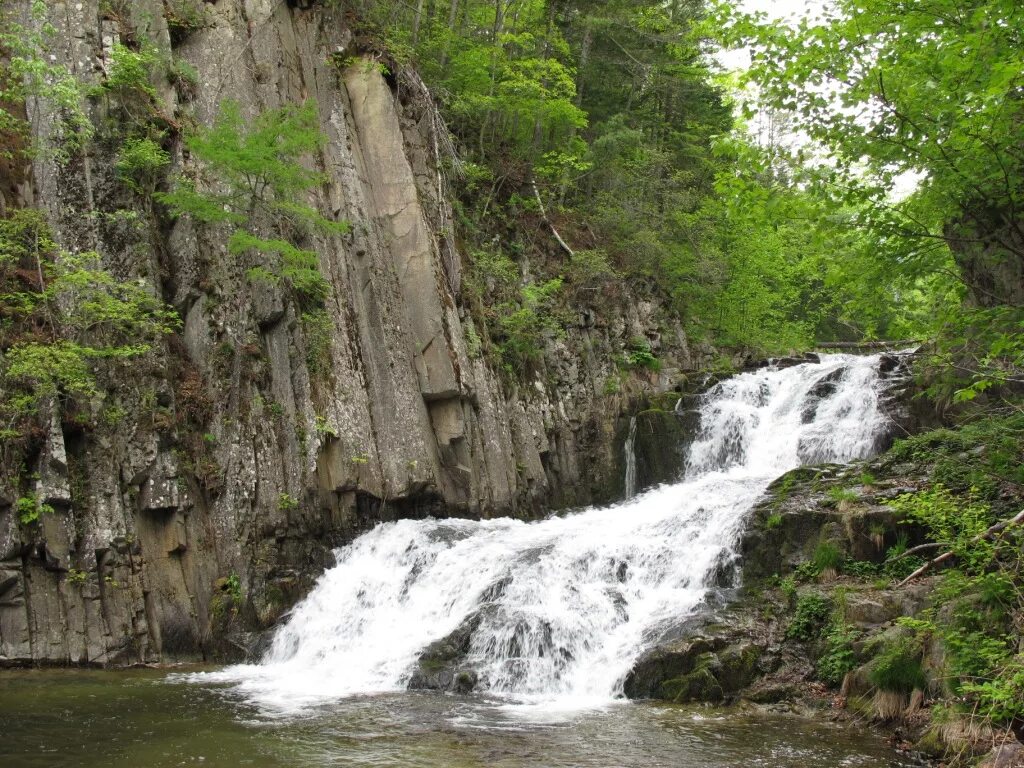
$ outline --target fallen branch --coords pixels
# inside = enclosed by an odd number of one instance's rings
[[[990,539],[1007,528],[1024,523],[1024,510],[1022,510],[1012,518],[998,523],[992,526],[984,532],[972,538],[968,544],[973,544]],[[897,589],[902,587],[933,568],[953,558],[956,554],[950,550],[927,562],[912,573],[897,585]]]
[[[919,344],[921,341],[914,339],[904,339],[900,340],[878,341],[848,342],[850,341],[827,342],[818,342],[814,348],[818,349],[887,349],[906,346],[913,344]]]
[[[892,562],[921,552],[939,548],[943,546],[942,542],[934,542],[932,543],[926,543],[911,548],[893,557],[892,558]]]
[[[562,238],[548,216],[537,186],[535,180],[531,180],[531,185],[543,219],[550,229],[554,237],[565,252],[571,257],[575,256],[574,252]]]

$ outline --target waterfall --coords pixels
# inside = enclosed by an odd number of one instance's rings
[[[636,495],[637,470],[636,466],[635,445],[635,441],[637,425],[637,419],[635,414],[631,418],[627,437],[624,446],[624,464],[625,468],[624,477],[624,497],[627,501]]]
[[[686,477],[677,484],[658,487],[621,503],[530,523],[514,520],[405,520],[382,524],[336,552],[337,561],[279,630],[262,664],[235,666],[203,678],[230,682],[259,705],[286,712],[351,694],[404,689],[425,647],[462,626],[473,628],[463,666],[477,671],[480,689],[519,701],[584,702],[607,701],[621,695],[622,682],[636,659],[702,603],[717,566],[731,558],[746,514],[775,477],[801,464],[847,461],[871,455],[884,431],[878,358],[828,354],[821,361],[779,370],[770,367],[722,381],[706,393],[699,404],[700,428],[688,452]]]

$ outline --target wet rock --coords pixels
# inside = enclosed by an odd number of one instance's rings
[[[629,698],[660,698],[678,703],[693,702],[718,703],[734,697],[755,678],[757,663],[764,651],[759,645],[747,640],[730,643],[727,637],[704,636],[682,640],[657,648],[641,657],[625,681],[624,691]]]
[[[471,670],[466,670],[456,673],[453,688],[456,693],[465,694],[471,693],[475,688],[478,682],[478,676],[476,672]]]
[[[446,691],[469,692],[477,685],[477,676],[475,671],[463,668],[465,657],[470,650],[473,634],[480,625],[480,615],[476,614],[462,623],[458,628],[447,636],[431,644],[420,656],[417,667],[414,671],[408,683],[408,688]]]
[[[802,423],[807,424],[814,421],[821,402],[833,395],[846,372],[846,368],[840,368],[822,377],[810,388],[808,400],[801,413]]]

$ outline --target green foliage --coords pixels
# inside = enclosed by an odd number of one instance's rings
[[[651,350],[650,345],[646,339],[635,338],[630,341],[629,348],[626,353],[625,357],[625,361],[628,367],[633,368],[644,368],[654,371],[658,371],[661,367],[661,363]]]
[[[797,589],[796,582],[793,576],[788,576],[779,580],[779,588],[781,593],[785,600],[787,605],[794,606],[797,596]]]
[[[500,349],[506,368],[519,373],[527,370],[540,359],[546,339],[562,334],[562,327],[553,311],[555,298],[563,283],[559,277],[540,284],[530,283],[521,288],[519,304],[510,303],[499,307],[498,323],[501,331]]]
[[[164,0],[164,16],[167,22],[173,41],[179,43],[186,39],[191,34],[210,25],[203,0]]]
[[[817,594],[811,593],[800,596],[797,602],[794,615],[785,633],[786,638],[807,641],[815,639],[819,637],[833,611],[833,603],[828,598]]]
[[[972,571],[982,570],[992,561],[994,554],[994,543],[976,538],[992,524],[989,504],[971,499],[965,501],[957,498],[941,485],[936,485],[913,494],[903,494],[888,505],[907,518],[924,526],[928,531],[931,539],[954,552],[964,567]]]
[[[158,181],[170,163],[170,155],[156,142],[148,138],[128,138],[122,148],[115,167],[119,176],[128,187],[139,193],[152,194]]]
[[[298,500],[287,493],[280,493],[278,501],[278,508],[282,511],[286,511],[296,509],[298,506]]]
[[[781,526],[783,519],[782,513],[777,512],[773,512],[765,519],[764,524],[765,530],[773,530]]]
[[[916,689],[927,690],[927,680],[922,667],[922,650],[920,642],[912,638],[902,637],[886,647],[882,651],[874,660],[869,671],[869,682],[880,690],[908,694]]]
[[[111,54],[111,62],[104,83],[100,86],[101,92],[115,93],[127,98],[142,97],[146,100],[156,100],[156,91],[152,81],[154,68],[159,60],[154,49],[146,48],[137,51],[115,41]]]
[[[1024,415],[1012,414],[987,416],[956,429],[937,429],[898,441],[888,454],[895,461],[934,462],[931,478],[953,492],[962,494],[973,492],[980,499],[995,501],[1003,484],[1024,484]]]
[[[843,552],[835,543],[828,541],[823,541],[818,543],[812,555],[811,562],[815,570],[820,573],[826,570],[837,570],[843,562],[844,556]]]
[[[99,366],[146,354],[161,337],[177,327],[177,317],[141,282],[119,280],[103,269],[97,253],[63,254],[54,258],[55,245],[39,214],[18,212],[0,227],[0,304],[9,322],[3,329],[0,362],[0,413],[13,421],[35,412],[42,402],[57,398],[93,395],[96,391],[95,371]],[[3,272],[4,264],[15,265],[31,262],[42,288],[15,280],[14,272]]]
[[[853,643],[857,638],[856,631],[839,617],[835,616],[824,635],[825,647],[825,653],[817,660],[816,669],[818,677],[829,685],[836,686],[842,682],[846,674],[857,667],[856,655],[853,649]]]
[[[841,563],[841,572],[860,579],[869,579],[877,576],[880,570],[879,566],[872,562],[860,560],[847,559]]]
[[[54,512],[54,508],[50,505],[45,503],[34,493],[30,493],[16,499],[14,506],[18,516],[19,521],[24,525],[30,525],[38,521],[42,514],[50,514]]]
[[[332,364],[331,347],[334,325],[328,313],[321,308],[302,313],[302,324],[306,345],[306,358],[307,366],[311,376],[316,377],[324,377],[330,373]]]
[[[224,589],[236,609],[242,605],[243,598],[240,578],[237,573],[233,572],[225,579]]]
[[[2,289],[6,292],[13,289],[13,270],[19,267],[30,268],[39,264],[41,260],[47,258],[58,249],[44,215],[38,209],[12,209],[6,218],[0,218],[0,277]]]
[[[29,4],[33,23],[27,26],[15,18],[16,9],[11,3],[0,9],[0,51],[4,51],[4,66],[0,68],[0,157],[10,157],[24,150],[30,155],[48,155],[62,163],[83,149],[93,136],[94,130],[82,106],[83,94],[73,74],[52,59],[48,42],[56,36],[56,29],[46,21],[47,4],[39,0],[34,0]],[[49,127],[52,132],[50,144],[42,145],[34,142],[27,123],[20,109],[33,98],[45,101],[51,106],[55,118]]]
[[[762,103],[790,117],[793,127],[807,134],[817,147],[794,150],[788,155],[827,155],[830,160],[808,187],[820,199],[851,208],[869,247],[864,264],[899,292],[893,296],[903,303],[920,299],[919,325],[938,338],[933,363],[940,380],[935,392],[957,389],[959,399],[972,399],[1001,382],[1021,380],[1024,375],[1021,304],[1013,296],[1018,280],[987,280],[1005,264],[1021,264],[1018,203],[1024,184],[1024,158],[1017,149],[1024,138],[1021,104],[1015,96],[1024,64],[1024,13],[1019,3],[1002,0],[978,0],[965,8],[952,0],[895,5],[885,0],[839,0],[826,12],[791,26],[740,13],[718,19],[729,45],[752,45],[754,65],[750,77],[757,85]],[[908,173],[920,181],[912,194],[894,194]]]
[[[330,288],[320,273],[316,253],[295,243],[318,230],[326,234],[345,234],[349,224],[328,219],[304,199],[323,179],[303,164],[303,158],[318,151],[326,140],[319,128],[316,104],[289,105],[262,113],[250,121],[243,114],[238,104],[230,101],[224,103],[213,125],[186,140],[192,155],[202,162],[210,178],[204,183],[182,177],[172,192],[156,196],[177,215],[187,215],[204,224],[223,224],[229,228],[228,250],[241,260],[250,279],[274,282],[283,280],[294,292],[301,305],[314,306],[322,303]],[[262,231],[263,222],[272,222],[276,234],[270,235]]]
[[[619,278],[620,274],[612,265],[608,255],[604,250],[598,249],[590,250],[576,250],[571,257],[565,271],[566,280],[573,288],[576,293],[585,290],[595,290],[601,286]]]
[[[315,432],[322,438],[338,438],[339,434],[336,428],[331,425],[324,417],[317,415],[315,418]]]
[[[837,486],[832,486],[828,489],[827,494],[828,498],[837,503],[856,501],[859,497],[855,491]]]
[[[178,92],[185,98],[190,99],[194,97],[199,85],[199,74],[196,68],[187,61],[183,59],[175,59],[170,66],[168,73],[168,80],[178,88]]]
[[[1019,655],[1004,663],[993,678],[980,682],[969,682],[961,686],[961,692],[971,701],[976,702],[976,715],[998,724],[1006,724],[1020,721],[1024,716],[1024,656]]]

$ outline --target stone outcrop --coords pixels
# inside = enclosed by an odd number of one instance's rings
[[[895,466],[885,455],[876,459],[848,466],[830,465],[797,468],[775,481],[751,512],[736,548],[735,572],[723,580],[736,584],[732,588],[713,590],[707,603],[673,632],[673,636],[639,658],[623,687],[630,698],[658,698],[676,701],[731,702],[743,699],[759,703],[800,700],[809,692],[816,668],[804,642],[787,636],[795,597],[779,591],[779,580],[810,564],[825,546],[836,560],[879,564],[898,539],[908,547],[924,542],[923,531],[905,522],[885,503],[928,483],[927,469]],[[925,582],[900,588],[859,583],[833,572],[809,579],[799,594],[827,596],[836,584],[845,588],[845,620],[867,633],[886,630],[901,616],[913,615],[925,605],[931,588]],[[868,486],[861,478],[873,478]]]
[[[672,390],[684,371],[701,367],[713,351],[691,348],[677,321],[649,296],[635,295],[597,309],[583,306],[561,339],[552,339],[540,369],[525,380],[510,382],[466,341],[477,334],[459,299],[459,266],[445,190],[438,182],[440,120],[414,73],[384,71],[372,54],[358,50],[342,13],[321,3],[227,0],[200,4],[202,24],[169,28],[162,0],[120,3],[47,3],[53,59],[91,86],[109,70],[114,42],[151,41],[162,67],[154,79],[176,174],[197,172],[176,128],[187,123],[210,124],[224,100],[234,100],[249,120],[267,109],[315,98],[326,145],[310,163],[325,179],[308,201],[327,218],[353,224],[348,235],[308,235],[331,291],[324,304],[329,324],[319,339],[281,287],[248,282],[230,264],[224,232],[183,219],[172,221],[117,180],[117,143],[109,134],[125,116],[108,99],[90,99],[90,116],[100,129],[87,154],[64,163],[40,154],[24,180],[4,191],[4,203],[43,209],[62,249],[99,252],[105,267],[121,279],[143,281],[178,310],[182,327],[159,353],[114,371],[84,412],[54,417],[27,471],[7,466],[0,487],[0,663],[130,663],[208,657],[224,649],[215,628],[270,627],[331,561],[331,550],[381,520],[427,515],[534,515],[542,510],[614,499],[622,490],[621,448],[629,416],[641,398]],[[662,372],[632,372],[613,392],[606,382],[623,378],[614,360],[630,339],[647,338],[664,364]],[[57,141],[56,116],[45,103],[33,103],[30,118],[42,143]],[[15,499],[30,491],[49,507],[37,524],[19,524]],[[193,86],[172,85],[165,66],[174,60],[196,70]],[[670,459],[660,460],[656,481],[672,473]]]

